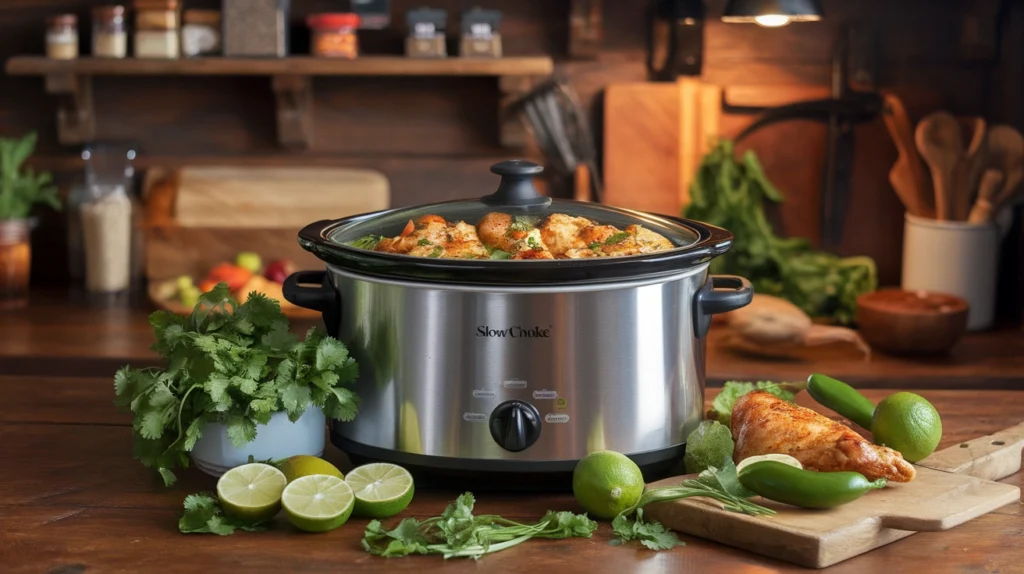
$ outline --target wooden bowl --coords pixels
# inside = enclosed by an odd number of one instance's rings
[[[856,322],[860,333],[870,346],[883,352],[894,354],[935,354],[947,352],[953,347],[966,330],[968,311],[968,304],[963,298],[947,294],[923,291],[912,291],[890,288],[860,295],[857,302]]]

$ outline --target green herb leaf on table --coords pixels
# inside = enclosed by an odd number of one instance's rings
[[[152,347],[167,362],[166,370],[122,368],[114,376],[115,405],[133,413],[134,456],[147,467],[154,468],[168,486],[176,480],[172,469],[189,466],[188,454],[199,440],[205,423],[225,424],[233,445],[241,446],[256,439],[259,424],[266,424],[274,413],[284,411],[294,422],[311,406],[322,409],[329,417],[352,421],[358,412],[359,398],[349,387],[358,377],[358,366],[344,345],[314,327],[302,341],[290,333],[288,320],[281,312],[278,301],[253,293],[244,304],[234,303],[226,284],[222,283],[202,296],[188,318],[158,310],[149,317],[156,340]]]
[[[473,515],[475,499],[468,491],[449,504],[441,515],[420,521],[413,518],[404,519],[390,531],[375,519],[367,525],[361,545],[368,553],[384,557],[403,557],[412,554],[438,554],[445,558],[464,557],[478,559],[487,554],[497,552],[520,544],[532,538],[560,539],[574,537],[591,537],[598,524],[583,514],[549,511],[535,524],[523,524],[495,515]]]
[[[226,516],[217,499],[212,493],[203,492],[186,496],[184,503],[185,511],[179,521],[179,531],[186,534],[201,533],[228,535],[233,534],[235,530],[254,531],[266,530],[266,522],[245,522]]]
[[[665,528],[659,521],[644,521],[643,516],[643,511],[640,507],[635,514],[635,519],[623,514],[618,515],[612,522],[613,532],[617,538],[613,542],[619,544],[630,541],[636,540],[646,547],[653,550],[669,550],[675,547],[685,545],[673,532]]]
[[[687,479],[678,485],[645,490],[636,506],[620,513],[613,521],[613,530],[617,538],[613,543],[622,544],[631,540],[638,540],[647,547],[657,551],[673,547],[665,547],[669,540],[664,533],[668,531],[660,523],[647,521],[643,517],[642,509],[652,503],[669,502],[694,497],[710,498],[721,502],[725,510],[756,516],[769,516],[777,513],[773,510],[748,501],[755,495],[738,482],[735,466],[731,461],[721,469],[711,467],[700,474],[697,479]]]

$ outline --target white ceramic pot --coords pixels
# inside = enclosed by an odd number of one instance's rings
[[[922,290],[945,293],[958,296],[966,300],[969,306],[967,329],[972,330],[987,329],[993,322],[1000,244],[1012,222],[1006,220],[1004,213],[1000,213],[999,221],[985,224],[975,224],[959,221],[940,221],[906,214],[903,253],[903,266],[901,288],[909,290]]]
[[[208,423],[202,431],[202,435],[191,452],[191,457],[196,466],[209,475],[218,477],[231,468],[247,463],[250,455],[256,460],[281,459],[300,454],[322,456],[324,450],[326,421],[325,416],[319,408],[311,407],[293,424],[285,412],[275,413],[267,425],[258,425],[256,439],[239,448],[234,446],[229,439],[226,426],[218,423]]]

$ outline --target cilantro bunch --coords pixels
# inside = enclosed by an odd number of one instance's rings
[[[359,368],[342,343],[313,327],[302,341],[290,332],[288,319],[281,312],[279,302],[254,292],[245,303],[236,304],[224,282],[201,296],[192,313],[186,317],[163,311],[154,312],[149,319],[157,340],[152,347],[167,363],[166,369],[134,369],[126,365],[115,374],[116,405],[133,413],[134,454],[146,467],[155,468],[168,486],[176,480],[172,468],[189,466],[188,452],[193,449],[207,423],[224,423],[232,444],[240,447],[256,438],[257,425],[268,423],[273,414],[284,411],[294,423],[311,406],[321,408],[328,417],[348,421],[358,414],[358,396],[345,386],[356,379]]]
[[[535,524],[523,524],[495,515],[473,515],[475,500],[472,493],[466,492],[448,505],[442,515],[421,521],[414,518],[405,518],[394,529],[388,530],[377,520],[370,521],[365,530],[362,546],[369,553],[385,557],[403,557],[412,554],[440,554],[446,559],[456,557],[470,557],[474,559],[518,545],[532,538],[561,539],[575,537],[589,538],[597,528],[597,523],[583,514],[549,511]]]

